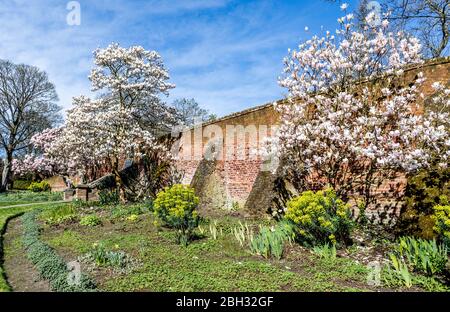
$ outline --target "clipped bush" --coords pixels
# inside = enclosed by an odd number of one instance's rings
[[[84,226],[93,227],[101,224],[102,223],[100,218],[98,216],[94,215],[88,215],[83,217],[82,217],[79,223],[80,225]]]
[[[435,223],[434,228],[433,226],[434,231],[438,234],[439,239],[442,240],[447,247],[448,250],[450,250],[450,205],[439,205],[434,207],[434,213],[432,217]]]
[[[310,191],[303,192],[300,196],[295,197],[288,202],[285,218],[294,224],[297,239],[301,242],[309,246],[323,245],[327,243],[334,244],[346,244],[350,242],[350,234],[353,223],[351,219],[351,212],[348,205],[338,198],[335,192],[330,189],[316,192]]]
[[[154,213],[162,223],[166,226],[173,228],[177,230],[177,242],[186,246],[192,238],[194,229],[197,228],[200,219],[196,210],[199,203],[199,199],[195,194],[194,190],[191,187],[178,184],[168,187],[158,193],[154,202]]]
[[[32,181],[26,180],[14,180],[13,183],[13,189],[18,190],[29,190],[30,184],[31,186]]]
[[[28,189],[33,192],[44,192],[52,190],[50,184],[46,181],[42,181],[40,182],[32,182],[29,187]]]

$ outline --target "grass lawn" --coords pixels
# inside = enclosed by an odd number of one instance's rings
[[[59,201],[63,199],[62,192],[44,192],[36,193],[29,191],[12,191],[5,193],[0,193],[0,208],[2,207],[15,205],[33,203],[40,202],[55,201]]]
[[[257,232],[259,224],[269,224],[268,220],[246,220],[233,216],[210,216],[201,228],[197,229],[198,238],[185,247],[176,243],[174,230],[158,227],[153,215],[145,205],[100,207],[90,204],[82,206],[78,204],[60,205],[65,209],[47,209],[37,219],[41,226],[40,240],[54,249],[65,262],[80,261],[82,273],[92,278],[100,291],[184,291],[188,292],[207,291],[330,291],[398,291],[411,290],[416,291],[444,289],[436,283],[407,289],[400,285],[388,286],[372,286],[367,283],[368,269],[365,265],[345,256],[334,258],[323,258],[298,244],[288,245],[282,260],[268,259],[252,254],[245,243],[242,247],[233,232],[240,222],[246,222]],[[29,276],[37,276],[34,268],[24,256],[26,253],[22,245],[22,236],[21,221],[16,219],[9,223],[4,249],[3,263],[7,273],[9,285],[16,291],[48,291],[48,285]],[[0,209],[0,226],[4,226],[6,218],[36,207]],[[126,265],[117,266],[103,261],[104,256],[115,254],[115,260]],[[0,279],[0,289],[8,290],[7,283]],[[358,252],[356,246],[351,246],[348,252]],[[212,224],[216,231],[209,230]]]
[[[110,213],[106,211],[96,213],[102,220],[102,225],[91,227],[81,226],[77,223],[60,226],[45,226],[42,236],[43,240],[58,251],[67,261],[72,261],[92,250],[94,244],[101,244],[107,250],[118,250],[123,251],[137,261],[138,265],[130,272],[117,272],[106,266],[87,268],[82,265],[89,275],[95,279],[99,288],[108,291],[359,291],[374,290],[366,284],[367,268],[349,259],[339,258],[332,261],[324,260],[297,245],[291,246],[286,259],[279,260],[269,260],[251,254],[247,246],[241,247],[232,233],[232,228],[238,224],[238,218],[224,217],[218,220],[218,238],[214,239],[206,232],[206,237],[196,240],[186,247],[176,244],[174,231],[155,227],[153,216],[149,213],[142,214],[133,222],[126,218],[110,219]]]
[[[0,208],[0,291],[8,291],[9,288],[4,278],[5,276],[3,270],[3,262],[4,258],[2,245],[3,239],[3,235],[5,231],[5,226],[8,220],[13,217],[36,208],[42,207],[42,205],[33,205],[29,206],[20,207],[4,208]],[[53,205],[49,205],[50,208]],[[8,196],[3,196],[6,197]]]

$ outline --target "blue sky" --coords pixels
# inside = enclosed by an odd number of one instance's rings
[[[71,106],[71,97],[83,94],[90,95],[90,84],[87,77],[92,66],[92,51],[99,47],[104,47],[113,42],[117,42],[123,46],[140,45],[149,50],[156,50],[161,54],[172,80],[177,86],[166,101],[181,97],[194,98],[204,107],[221,116],[284,97],[284,90],[277,85],[277,78],[282,70],[282,60],[289,48],[295,48],[300,42],[316,34],[336,29],[336,20],[341,14],[338,4],[321,1],[294,0],[290,1],[185,0],[181,1],[80,0],[81,10],[81,26],[69,26],[66,22],[68,0],[0,0],[0,59],[8,59],[14,62],[36,65],[49,73],[50,80],[55,83],[61,105],[66,109]],[[346,1],[352,6],[356,1]]]

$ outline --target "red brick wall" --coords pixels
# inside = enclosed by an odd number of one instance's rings
[[[249,140],[249,136],[237,138],[227,131],[227,127],[239,125],[245,127],[254,125],[258,130],[262,126],[270,127],[279,123],[279,116],[271,103],[240,112],[203,125],[201,129],[213,132],[214,128],[222,130],[222,140],[224,148],[221,152],[222,158],[219,158],[213,173],[222,180],[228,208],[235,202],[243,208],[253,187],[261,167],[261,161],[260,157],[252,158],[248,155],[252,149],[245,145]],[[420,67],[414,65],[404,70],[406,81],[415,78],[419,72],[423,72],[427,79],[423,86],[422,92],[428,97],[432,92],[431,84],[437,80],[446,84],[450,84],[450,57],[431,61]],[[404,177],[399,177],[394,181],[386,181],[377,191],[378,195],[388,203],[393,203],[396,195],[392,195],[392,185],[396,186],[396,192],[401,193],[405,183]],[[184,172],[184,178],[183,183],[190,184],[202,159],[194,157],[190,160],[178,160],[178,169]],[[181,152],[194,156],[194,150],[200,150],[204,152],[205,146],[208,141],[208,137],[203,137],[201,146],[184,145]],[[227,150],[235,156],[237,148],[245,147],[246,158],[242,159],[226,158]],[[270,135],[270,131],[266,134],[259,130],[255,144],[260,144],[264,138]],[[194,136],[203,136],[199,128],[189,131],[190,137],[193,143]],[[375,211],[379,207],[372,207]]]
[[[220,141],[223,142],[224,147],[221,151],[215,173],[223,178],[226,192],[226,196],[229,200],[229,206],[237,202],[242,208],[248,196],[249,195],[260,169],[262,161],[258,155],[254,153],[258,146],[270,133],[270,127],[278,123],[278,115],[271,104],[262,106],[226,117],[217,121],[203,126],[205,132],[213,131],[216,126],[220,128],[222,133]],[[190,184],[201,159],[194,159],[194,150],[200,149],[192,143],[182,148],[181,154],[187,155],[191,155],[191,160],[180,160],[178,163],[178,169],[184,172],[184,176],[183,183]],[[243,126],[245,135],[238,135],[234,132],[232,126]],[[256,139],[245,132],[247,126],[256,128]],[[201,148],[205,149],[210,137],[208,135],[203,138]],[[186,136],[194,142],[194,129]],[[243,154],[243,159],[237,156]]]

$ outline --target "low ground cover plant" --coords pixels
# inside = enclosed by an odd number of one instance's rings
[[[89,258],[91,258],[97,266],[109,266],[124,267],[126,264],[126,256],[125,252],[121,251],[115,251],[107,250],[102,243],[94,243],[90,252],[87,254]]]
[[[177,184],[170,187],[167,187],[162,191],[158,193],[154,202],[154,214],[164,225],[175,229],[177,242],[185,246],[189,244],[193,237],[194,231],[198,226],[200,218],[196,210],[199,203],[199,199],[195,194],[194,190],[191,187]]]
[[[55,250],[45,243],[40,240],[40,227],[37,221],[37,218],[41,211],[37,209],[27,213],[22,216],[23,232],[22,241],[26,251],[28,258],[36,268],[42,278],[49,281],[52,291],[91,291],[95,289],[95,283],[88,277],[82,273],[80,279],[71,283],[69,278],[71,273],[65,261],[57,254]]]
[[[287,204],[285,219],[294,225],[297,240],[306,245],[311,246],[329,244],[348,244],[350,241],[350,235],[353,224],[350,211],[349,206],[340,199],[333,190],[329,189],[315,192],[311,191],[304,192],[299,196],[292,198]]]
[[[119,249],[119,245],[115,244],[114,249],[109,249],[101,242],[95,242],[92,246],[89,252],[79,258],[79,260],[87,265],[89,270],[101,267],[107,267],[112,268],[114,272],[119,273],[128,273],[132,271],[140,265],[138,261],[125,252]]]
[[[86,201],[76,198],[72,200],[71,204],[74,208],[79,209],[95,207],[99,205],[99,202],[97,201]]]
[[[130,205],[118,205],[111,208],[110,213],[110,219],[114,220],[123,219],[127,219],[129,216],[134,215],[140,215],[144,213],[143,204],[132,204]]]
[[[314,246],[313,249],[314,253],[318,255],[319,257],[323,259],[332,261],[336,259],[337,255],[336,245],[327,243],[321,246]]]

